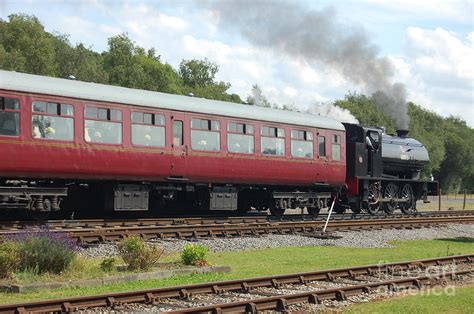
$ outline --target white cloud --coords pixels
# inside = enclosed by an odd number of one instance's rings
[[[93,21],[86,20],[78,16],[61,16],[58,20],[60,27],[61,32],[71,35],[73,40],[75,40],[78,42],[95,43],[102,42],[107,38],[118,34],[122,32],[120,28],[111,26],[106,24],[91,22]]]
[[[188,27],[188,23],[184,20],[178,17],[166,15],[162,13],[158,14],[158,23],[165,28],[169,29],[173,31],[181,32],[185,31]]]
[[[444,116],[454,115],[459,116],[467,121],[469,125],[474,126],[474,48],[472,42],[472,32],[464,38],[454,32],[450,32],[440,27],[433,29],[424,29],[416,27],[409,27],[406,32],[405,57],[390,57],[397,69],[398,79],[407,85],[409,92],[409,99],[434,111]]]
[[[462,22],[472,23],[473,15],[473,2],[469,0],[419,0],[415,1],[411,0],[394,0],[390,1],[376,0],[365,0],[367,3],[379,6],[393,14],[396,12],[400,12],[405,15],[415,15],[418,19],[429,18],[440,18]]]
[[[287,96],[291,97],[295,97],[299,94],[297,89],[296,89],[292,87],[288,86],[284,88],[283,93]]]
[[[420,68],[424,71],[428,71],[433,73],[451,75],[472,81],[474,77],[474,51],[469,35],[464,42],[456,33],[446,31],[439,27],[434,30],[428,30],[410,26],[407,30],[407,46],[409,55],[413,57]]]

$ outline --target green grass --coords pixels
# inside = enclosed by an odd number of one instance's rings
[[[33,292],[19,295],[18,294],[0,293],[0,304],[55,298],[134,290],[211,281],[224,280],[308,271],[368,264],[391,262],[451,255],[474,253],[474,238],[436,240],[424,241],[403,241],[393,242],[394,248],[383,248],[371,249],[331,247],[297,247],[281,248],[236,252],[215,253],[209,255],[210,262],[215,265],[228,265],[232,267],[232,272],[228,274],[204,274],[184,276],[162,280],[149,280],[85,288],[72,288]],[[179,254],[166,257],[166,260],[170,261],[179,259]]]
[[[461,313],[473,313],[474,305],[474,287],[457,287],[453,290],[444,290],[441,288],[437,288],[430,290],[424,290],[420,291],[420,295],[399,297],[394,299],[390,299],[374,302],[354,305],[344,310],[344,313],[420,313],[448,313],[452,314]]]

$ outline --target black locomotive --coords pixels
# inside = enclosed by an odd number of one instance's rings
[[[420,179],[421,170],[429,163],[429,155],[423,144],[408,136],[408,130],[398,130],[396,135],[386,135],[381,128],[365,127],[355,124],[343,123],[346,131],[347,184],[343,192],[339,194],[336,211],[341,212],[349,208],[355,213],[366,212],[374,214],[382,210],[386,213],[390,214],[399,209],[404,213],[411,213],[416,211],[416,201],[422,199],[427,202],[427,195],[438,195],[438,182],[426,181]]]

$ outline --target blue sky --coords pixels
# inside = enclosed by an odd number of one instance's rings
[[[205,1],[103,1],[95,0],[73,1],[0,0],[0,17],[6,20],[9,14],[21,12],[36,15],[43,23],[47,31],[69,34],[72,43],[81,42],[100,52],[107,48],[107,37],[126,32],[138,45],[148,48],[154,47],[164,60],[176,67],[182,59],[201,59],[206,57],[220,65],[218,79],[232,83],[231,91],[245,98],[249,93],[253,84],[257,83],[270,101],[280,104],[290,104],[302,109],[343,97],[347,90],[364,92],[363,87],[351,82],[335,69],[325,64],[316,64],[255,46],[237,33],[222,27],[222,17]],[[474,1],[422,1],[404,0],[384,1],[372,0],[350,1],[319,1],[299,0],[297,4],[311,10],[323,10],[329,7],[334,10],[339,24],[365,29],[371,43],[378,47],[378,55],[389,59],[395,67],[394,80],[404,82],[408,89],[408,99],[444,116],[454,115],[462,117],[474,128]],[[267,1],[268,6],[276,5],[275,2]]]

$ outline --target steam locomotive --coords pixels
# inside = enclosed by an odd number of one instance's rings
[[[119,216],[129,212],[159,214],[165,210],[182,208],[199,212],[229,210],[243,213],[253,210],[270,211],[275,215],[281,215],[289,208],[306,208],[309,213],[316,214],[336,198],[336,212],[350,211],[375,214],[381,210],[392,214],[396,209],[406,213],[416,211],[416,201],[437,193],[437,183],[420,179],[420,172],[429,160],[428,153],[422,144],[401,131],[396,136],[383,134],[381,129],[342,123],[327,117],[191,97],[5,71],[0,71],[0,219],[8,212],[24,211],[32,217],[45,217],[48,213],[90,210]]]

